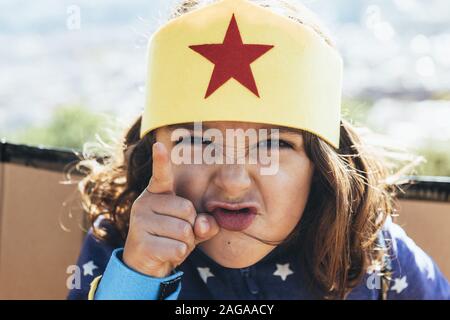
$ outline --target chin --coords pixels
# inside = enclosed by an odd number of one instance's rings
[[[244,239],[240,236],[233,236],[234,232],[222,232],[222,230],[215,237],[200,244],[198,246],[203,252],[218,264],[227,268],[243,268],[251,266],[259,261],[271,251],[272,251],[274,247],[263,245],[260,243],[248,238]]]

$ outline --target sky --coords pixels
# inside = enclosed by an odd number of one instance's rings
[[[12,0],[0,0],[0,120],[0,132],[5,133],[47,122],[55,109],[65,105],[83,105],[96,112],[113,114],[127,122],[141,112],[144,99],[143,89],[145,78],[145,50],[148,39],[154,30],[165,21],[176,0],[112,0],[92,1],[42,0],[38,1]],[[450,0],[377,0],[304,0],[303,4],[315,11],[333,35],[344,60],[345,71],[343,92],[345,98],[372,101],[374,105],[367,120],[369,125],[409,145],[425,144],[434,139],[450,143],[450,58]],[[79,20],[73,20],[79,13]]]

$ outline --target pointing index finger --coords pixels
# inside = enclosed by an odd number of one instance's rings
[[[152,176],[147,187],[147,190],[152,193],[174,193],[174,179],[169,154],[164,144],[160,142],[155,142],[152,147]]]

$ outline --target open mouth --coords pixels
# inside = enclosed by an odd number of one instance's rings
[[[224,213],[231,214],[256,214],[256,208],[252,207],[245,207],[240,209],[234,210],[230,210],[226,208],[220,207],[217,208],[212,211],[220,211]]]
[[[241,231],[249,227],[258,213],[258,209],[256,205],[248,203],[237,203],[211,202],[207,204],[207,211],[213,215],[220,226],[222,228],[232,231]]]

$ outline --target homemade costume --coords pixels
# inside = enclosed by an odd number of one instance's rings
[[[337,51],[310,27],[244,0],[223,0],[185,14],[167,23],[154,34],[149,43],[146,92],[147,96],[141,127],[141,138],[153,129],[167,125],[200,121],[238,121],[269,124],[302,129],[317,135],[334,147],[339,148],[342,60]],[[108,231],[109,241],[98,242],[90,232],[85,240],[78,264],[83,271],[80,288],[71,290],[69,299],[87,299],[90,282],[92,286],[89,298],[102,299],[314,299],[322,296],[313,292],[294,251],[283,245],[278,246],[259,262],[247,268],[233,269],[220,266],[197,248],[189,256],[171,275],[165,278],[154,278],[139,273],[127,267],[121,260],[123,244],[113,226],[106,222],[101,222]],[[406,236],[402,229],[388,220],[381,235],[390,243],[390,275],[385,292],[387,298],[402,299],[449,299],[449,284],[432,260]],[[377,299],[381,297],[383,284],[376,269],[372,268],[358,287],[350,293],[348,299]]]
[[[291,250],[283,245],[277,247],[261,260],[255,264],[246,268],[235,269],[223,267],[211,259],[197,247],[176,270],[173,275],[163,278],[156,278],[141,274],[127,267],[121,260],[123,244],[117,231],[105,220],[100,226],[108,230],[109,241],[97,241],[90,231],[87,235],[77,264],[83,272],[80,289],[71,289],[68,299],[87,299],[92,281],[91,299],[95,292],[95,299],[144,299],[148,300],[165,299],[193,300],[200,299],[247,299],[251,300],[264,299],[322,299],[320,293],[313,291],[296,254],[296,250]],[[391,276],[386,293],[386,299],[450,299],[450,285],[432,259],[413,242],[398,225],[388,219],[381,233],[390,246],[389,253],[391,267]],[[382,282],[376,267],[371,266],[358,286],[351,291],[347,299],[364,299],[374,300],[382,298]]]

